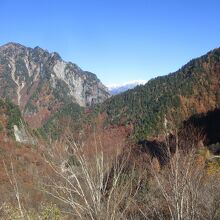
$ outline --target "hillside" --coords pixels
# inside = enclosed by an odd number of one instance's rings
[[[76,64],[63,61],[58,53],[51,53],[39,47],[32,49],[16,43],[9,43],[0,47],[0,98],[7,98],[17,105],[21,111],[24,118],[32,128],[37,128],[42,126],[55,113],[61,109],[67,104],[71,103],[75,103],[81,106],[90,106],[104,101],[109,96],[107,89],[93,73],[81,70]]]
[[[23,121],[21,114],[17,106],[16,106],[9,101],[5,100],[5,101],[0,99],[0,166],[0,183],[1,197],[0,202],[5,201],[10,201],[13,197],[11,193],[13,191],[9,183],[9,181],[6,175],[5,170],[3,163],[10,167],[10,162],[14,164],[16,172],[19,171],[20,178],[25,185],[26,188],[31,181],[32,183],[31,177],[32,175],[30,171],[27,173],[28,166],[30,169],[36,166],[35,162],[39,159],[39,155],[36,154],[31,147],[27,145],[21,144],[15,141],[16,137],[15,138],[14,128],[20,129]]]
[[[22,125],[23,122],[24,124],[19,108],[8,100],[4,100],[0,99],[0,131],[2,138],[3,139],[7,140],[7,139],[11,138],[15,139],[14,131],[14,127],[15,128],[19,129]]]
[[[134,137],[138,140],[144,139],[150,137],[157,136],[164,133],[165,124],[172,130],[179,126],[184,120],[197,113],[203,113],[216,108],[220,106],[220,48],[218,48],[197,59],[192,60],[177,71],[166,76],[158,77],[149,81],[144,86],[139,86],[134,89],[113,97],[107,100],[101,105],[100,112],[107,114],[105,124],[106,126],[113,125],[123,125],[125,126],[133,124],[134,128]]]

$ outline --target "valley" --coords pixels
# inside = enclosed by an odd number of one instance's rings
[[[149,80],[146,84],[137,86],[124,92],[112,96],[95,74],[82,70],[75,64],[63,61],[57,52],[50,53],[38,47],[32,49],[16,43],[9,43],[0,47],[0,133],[1,137],[0,154],[2,161],[0,172],[1,189],[2,219],[9,219],[9,215],[25,219],[31,216],[34,220],[38,214],[43,219],[104,219],[105,214],[110,219],[200,219],[207,194],[209,199],[202,215],[208,219],[214,212],[209,212],[212,208],[216,208],[216,220],[220,215],[218,195],[220,171],[219,153],[220,133],[220,48],[215,49],[200,57],[192,60],[175,72]],[[198,193],[194,201],[191,197],[192,193]],[[5,204],[10,206],[11,211],[6,209]],[[183,214],[182,218],[171,218]],[[172,180],[176,183],[174,188]],[[42,217],[47,214],[48,218]]]

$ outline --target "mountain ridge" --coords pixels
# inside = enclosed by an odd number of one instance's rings
[[[165,128],[165,121],[168,121],[169,125],[168,131],[173,130],[181,124],[185,120],[194,114],[204,113],[214,109],[220,106],[220,48],[217,48],[210,51],[206,54],[190,61],[175,72],[164,76],[160,76],[150,80],[145,84],[108,99],[102,104],[100,112],[105,112],[107,116],[105,124],[110,125],[122,125],[126,126],[130,124],[134,125],[134,135],[137,140],[139,140],[151,137],[156,137],[164,132]]]
[[[53,114],[70,102],[76,103],[81,106],[90,106],[104,101],[109,95],[106,87],[101,82],[96,75],[87,71],[83,71],[79,66],[71,62],[65,62],[58,53],[54,52],[50,53],[38,46],[34,48],[26,47],[17,43],[11,42],[0,47],[0,98],[9,98],[14,103],[18,105],[25,119],[30,125],[33,128],[41,127]]]

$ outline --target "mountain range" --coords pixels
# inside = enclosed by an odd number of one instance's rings
[[[173,133],[182,126],[184,121],[194,115],[213,111],[220,107],[220,48],[217,48],[200,57],[190,61],[178,70],[165,76],[157,77],[148,81],[146,84],[138,86],[134,88],[107,99],[103,102],[91,108],[81,109],[71,106],[72,110],[68,108],[64,111],[57,114],[47,123],[43,133],[53,133],[54,129],[62,124],[61,121],[67,121],[66,117],[74,118],[74,126],[78,121],[77,126],[81,123],[82,127],[91,127],[90,134],[93,130],[96,124],[106,132],[111,133],[112,129],[119,129],[118,132],[126,130],[124,139],[128,137],[137,142],[141,140],[159,138],[163,136],[167,133]],[[65,129],[63,128],[55,132],[57,134]],[[79,128],[72,126],[77,132]]]
[[[112,95],[116,95],[126,91],[130,89],[132,89],[139,85],[142,85],[146,83],[148,81],[144,80],[136,80],[128,82],[122,84],[118,84],[108,85],[107,87],[108,89],[110,94]]]
[[[205,55],[192,60],[175,72],[164,76],[149,80],[147,83],[144,81],[137,81],[118,86],[105,87],[96,76],[95,74],[82,70],[75,64],[63,61],[58,53],[51,53],[38,47],[29,48],[16,43],[9,43],[0,47],[0,98],[8,100],[18,106],[25,121],[32,129],[41,128],[45,134],[49,131],[54,134],[60,134],[63,130],[61,121],[74,122],[73,130],[77,131],[79,127],[93,127],[98,118],[102,118],[101,122],[103,129],[107,130],[112,127],[128,127],[132,129],[131,136],[138,141],[147,138],[156,137],[163,134],[165,129],[169,126],[170,132],[175,127],[179,127],[183,121],[195,114],[205,113],[213,110],[219,107],[220,103],[220,49],[218,48],[211,51]],[[120,93],[116,96],[110,96],[109,91],[113,94]],[[58,133],[55,127],[60,129]],[[63,122],[63,126],[67,125]],[[75,127],[76,123],[78,128]]]

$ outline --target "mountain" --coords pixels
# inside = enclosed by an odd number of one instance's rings
[[[83,127],[91,127],[92,131],[87,131],[87,135],[92,132],[96,123],[100,130],[101,125],[105,133],[111,133],[112,129],[117,129],[118,132],[126,130],[123,138],[131,137],[135,142],[146,139],[162,138],[167,133],[173,133],[182,126],[184,121],[188,119],[195,114],[199,114],[214,110],[220,106],[220,48],[211,51],[205,55],[190,61],[176,72],[149,80],[145,85],[140,85],[123,93],[110,97],[102,103],[91,108],[85,109],[67,108],[57,116],[52,118],[46,125],[43,133],[51,133],[60,134],[64,128],[60,129],[61,121],[63,121],[64,126],[71,121],[70,118],[74,118],[72,126],[76,131],[81,123],[80,129]],[[58,130],[54,129],[59,128]]]
[[[132,89],[138,85],[142,85],[146,83],[148,81],[144,80],[134,80],[136,81],[132,81],[122,84],[116,84],[107,86],[110,94],[112,95],[116,95],[126,91],[130,89]]]
[[[183,121],[195,114],[204,113],[220,107],[220,47],[211,51],[202,57],[192,60],[177,71],[168,75],[155,78],[142,85],[106,100],[100,107],[100,114],[106,114],[104,125],[105,127],[120,126],[133,126],[133,136],[136,140],[140,140],[153,137],[158,137],[158,135],[164,135],[167,130],[174,132]]]
[[[9,43],[0,47],[0,98],[7,98],[17,105],[21,111],[24,118],[32,128],[36,128],[40,127],[47,122],[50,117],[59,110],[71,103],[75,103],[81,106],[91,106],[97,103],[101,103],[109,97],[107,89],[93,73],[81,70],[77,65],[70,62],[65,62],[57,52],[51,53],[39,47],[35,47],[34,49],[15,43]]]

